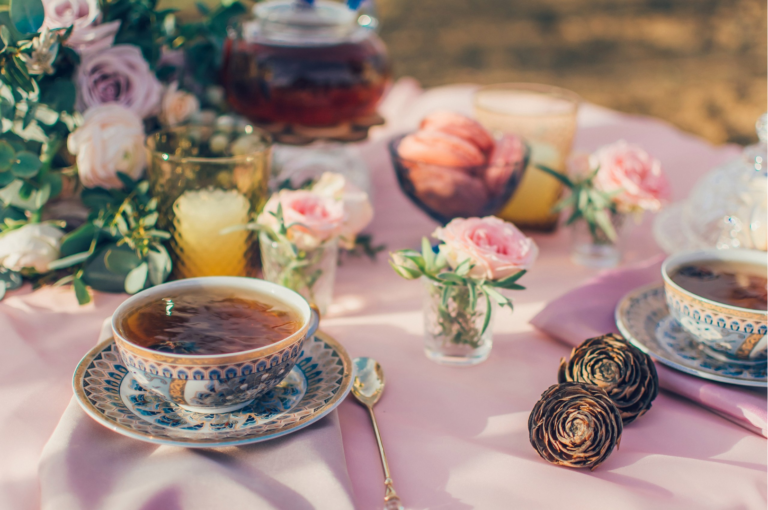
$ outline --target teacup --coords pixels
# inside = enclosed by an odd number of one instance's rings
[[[165,283],[145,290],[129,298],[117,308],[112,317],[112,329],[117,348],[125,365],[138,384],[146,390],[191,411],[205,413],[229,412],[242,408],[280,383],[294,367],[302,351],[304,340],[314,334],[318,325],[318,317],[303,297],[290,289],[259,279],[240,277],[200,277]],[[288,337],[266,346],[236,353],[195,355],[162,352],[137,345],[120,330],[121,321],[139,306],[154,298],[159,299],[169,294],[191,290],[203,290],[207,288],[240,291],[263,297],[266,302],[277,303],[293,311],[301,322],[300,328]]]
[[[768,313],[764,310],[743,308],[705,298],[681,287],[670,277],[683,265],[716,261],[766,266],[766,253],[761,251],[738,249],[718,250],[712,249],[679,253],[666,259],[661,270],[664,282],[666,299],[671,314],[690,335],[714,356],[722,359],[745,362],[754,362],[766,360],[768,342],[766,335]]]

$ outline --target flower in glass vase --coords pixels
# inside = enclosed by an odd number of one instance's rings
[[[433,236],[442,242],[434,250],[426,237],[422,241],[422,251],[402,250],[392,253],[390,263],[398,274],[408,280],[423,277],[425,285],[424,318],[425,330],[425,352],[429,358],[439,363],[457,365],[472,365],[486,360],[492,348],[492,329],[493,303],[513,309],[513,302],[501,292],[505,290],[525,290],[518,282],[535,261],[539,252],[536,244],[512,224],[495,217],[454,219],[444,227],[436,229]]]
[[[621,254],[619,234],[626,221],[626,215],[633,214],[638,221],[644,211],[658,211],[669,196],[669,185],[660,162],[638,146],[622,140],[600,148],[590,155],[580,154],[571,159],[569,166],[570,177],[541,165],[537,167],[559,180],[570,190],[570,194],[556,205],[554,210],[558,212],[569,208],[571,212],[564,225],[573,225],[573,240],[572,259],[579,264],[594,267],[613,267],[621,261]]]
[[[310,189],[282,190],[272,195],[254,224],[249,224],[248,228],[259,230],[259,237],[264,278],[299,292],[323,315],[331,302],[340,241],[346,246],[354,243],[357,235],[372,219],[373,211],[367,194],[350,184],[340,174],[326,173]]]

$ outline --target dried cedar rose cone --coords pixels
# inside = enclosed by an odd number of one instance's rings
[[[598,387],[581,383],[567,382],[552,386],[544,392],[529,416],[529,433],[530,441],[541,457],[553,464],[569,467],[594,469],[608,457],[619,444],[623,428],[621,417],[617,408],[605,392]]]
[[[566,362],[565,358],[561,359],[558,382],[581,382],[594,385],[603,389],[619,409],[625,426],[644,414],[651,406],[658,393],[658,376],[651,358],[618,335],[609,334],[603,336],[589,339],[573,350],[570,361]]]

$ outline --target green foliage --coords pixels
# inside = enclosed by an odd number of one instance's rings
[[[578,179],[572,179],[543,165],[536,165],[539,169],[554,177],[571,190],[570,194],[555,205],[554,211],[558,212],[570,208],[572,212],[564,224],[570,225],[580,220],[585,220],[595,243],[615,242],[617,235],[614,227],[611,218],[617,211],[613,199],[620,191],[606,193],[595,188],[594,180],[597,175],[599,168],[593,170],[585,177]]]
[[[11,20],[14,26],[20,33],[27,34],[32,34],[37,33],[43,23],[45,15],[42,0],[11,0],[10,5],[10,14]]]
[[[400,250],[391,254],[390,264],[397,273],[406,279],[416,279],[422,276],[433,282],[437,288],[441,289],[441,303],[438,309],[438,320],[445,336],[452,339],[453,343],[465,343],[474,345],[478,342],[490,323],[492,313],[491,298],[501,307],[513,308],[513,302],[497,289],[514,290],[524,290],[524,287],[516,283],[527,271],[523,270],[502,280],[491,280],[470,276],[470,272],[474,267],[470,260],[466,259],[452,269],[448,265],[444,250],[441,246],[436,253],[427,238],[423,238],[421,252],[413,250]],[[473,326],[477,308],[477,302],[481,295],[486,301],[486,311],[481,331]],[[454,307],[448,306],[453,301]]]
[[[124,189],[110,189],[96,188],[84,190],[82,195],[83,203],[92,209],[88,221],[65,236],[61,245],[61,258],[51,264],[51,269],[67,269],[77,275],[75,279],[97,290],[108,292],[138,292],[150,284],[155,285],[163,282],[169,276],[172,266],[170,256],[162,243],[170,237],[169,233],[155,228],[157,217],[157,200],[149,196],[149,185],[147,181],[136,181],[123,174],[118,174],[125,185]]]

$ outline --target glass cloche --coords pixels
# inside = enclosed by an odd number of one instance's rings
[[[720,249],[739,248],[756,249],[765,251],[768,247],[768,114],[764,114],[755,124],[760,143],[746,147],[741,156],[714,169],[697,183],[686,201],[672,205],[658,215],[654,224],[654,235],[660,246],[668,253],[689,249],[716,248]]]

